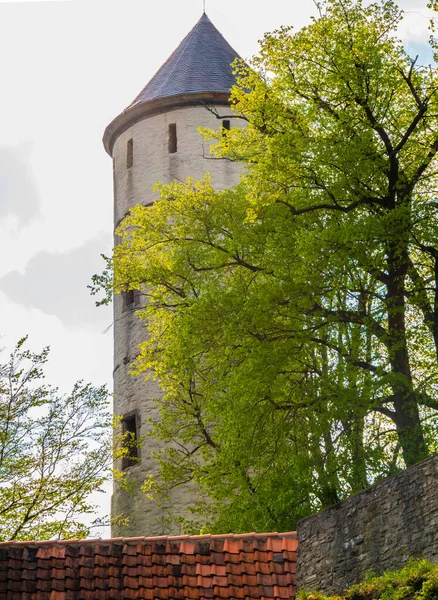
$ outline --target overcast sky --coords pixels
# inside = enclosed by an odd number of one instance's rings
[[[54,0],[42,2],[0,2],[0,41],[1,71],[0,116],[0,320],[1,345],[9,349],[23,334],[29,334],[29,344],[35,351],[48,344],[52,348],[47,380],[66,392],[78,378],[97,384],[112,384],[112,309],[95,308],[87,289],[92,274],[101,271],[103,264],[99,255],[110,251],[112,235],[112,165],[101,144],[104,127],[130,103],[202,15],[202,0]],[[257,52],[258,42],[265,32],[289,23],[300,29],[315,11],[313,0],[206,0],[206,13],[235,49],[246,59]],[[409,51],[428,62],[426,0],[405,0],[399,3],[408,13],[401,33]]]

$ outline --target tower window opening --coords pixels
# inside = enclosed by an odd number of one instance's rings
[[[173,123],[168,125],[168,152],[171,153],[176,153],[177,151],[177,132],[176,123]]]
[[[133,165],[133,138],[132,138],[128,140],[127,144],[127,148],[126,161],[127,169],[130,169]]]
[[[122,293],[123,307],[123,312],[137,308],[142,306],[142,294],[141,290],[132,289]]]
[[[223,129],[229,131],[231,128],[230,120],[227,119],[222,121],[222,125]]]
[[[123,310],[124,312],[133,308],[135,303],[135,297],[134,290],[129,290],[127,291],[122,293],[123,306]]]
[[[137,424],[136,415],[132,415],[126,416],[122,419],[122,426],[123,442],[126,453],[122,460],[122,469],[126,469],[138,463],[139,454],[138,447]]]

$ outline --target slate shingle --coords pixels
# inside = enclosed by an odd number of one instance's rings
[[[239,56],[204,13],[197,23],[137,97],[126,110],[140,104],[155,100],[179,95],[217,92],[228,94],[230,89],[235,83],[235,77],[232,71],[231,63]]]
[[[148,599],[179,600],[224,599],[267,600],[292,599],[295,595],[295,577],[297,538],[294,532],[284,533],[207,536],[116,539],[83,541],[15,542],[0,543],[0,600],[102,600],[123,599],[144,600]]]

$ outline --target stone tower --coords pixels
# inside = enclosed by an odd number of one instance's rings
[[[238,182],[240,166],[226,160],[205,160],[209,150],[197,128],[202,126],[214,129],[239,125],[239,120],[230,118],[228,107],[229,90],[235,81],[231,64],[238,55],[204,13],[197,23],[133,102],[107,126],[103,139],[105,149],[113,160],[114,188],[114,224],[116,228],[133,205],[149,205],[154,201],[153,184],[158,181],[168,183],[175,179],[184,180],[189,176],[199,179],[208,171],[211,175],[213,185],[218,189],[230,187]],[[114,414],[121,416],[123,429],[137,436],[144,436],[149,429],[148,418],[157,419],[156,399],[162,394],[157,384],[128,374],[130,364],[138,353],[138,346],[147,333],[135,313],[139,306],[140,296],[133,291],[116,296],[114,304]],[[147,536],[179,533],[177,527],[168,525],[169,513],[182,514],[191,501],[190,490],[176,488],[168,507],[160,508],[146,499],[142,492],[131,496],[116,487],[112,499],[112,515],[127,514],[130,518],[130,526],[121,528],[116,525],[111,533],[115,536]],[[159,442],[149,438],[145,445],[138,449],[139,462],[126,459],[115,467],[129,470],[129,475],[143,481],[148,474],[157,474],[158,466],[151,458],[151,451],[159,448]],[[217,108],[217,115],[224,115],[222,122],[207,106]]]

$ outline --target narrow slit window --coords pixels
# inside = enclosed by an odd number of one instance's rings
[[[122,423],[122,432],[124,436],[124,444],[128,454],[122,459],[122,469],[125,469],[138,463],[138,459],[139,455],[138,448],[137,423],[136,414],[123,418]]]
[[[126,157],[127,163],[127,169],[130,169],[133,165],[133,140],[132,138],[128,140],[127,145],[127,153]]]
[[[135,290],[129,290],[125,292],[122,292],[123,308],[123,312],[130,310],[130,309],[134,308],[135,304]]]
[[[168,125],[168,149],[169,153],[176,153],[177,151],[177,132],[176,123],[173,123]]]
[[[228,130],[228,132],[231,128],[230,120],[227,119],[222,121],[222,126],[224,130]]]

